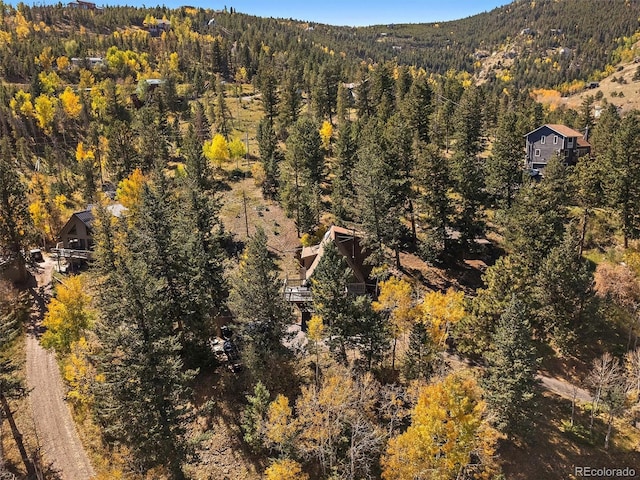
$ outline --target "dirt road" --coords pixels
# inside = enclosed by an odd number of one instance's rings
[[[59,369],[54,354],[44,349],[39,342],[39,325],[46,303],[45,297],[50,293],[53,262],[48,258],[44,264],[40,264],[41,270],[36,276],[40,294],[37,299],[38,304],[33,313],[34,317],[33,329],[27,337],[26,357],[27,361],[27,381],[30,392],[30,401],[37,433],[41,447],[41,452],[45,462],[50,464],[61,480],[89,480],[95,473],[81,443],[68,407],[64,400],[65,393]]]

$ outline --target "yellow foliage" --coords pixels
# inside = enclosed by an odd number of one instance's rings
[[[0,44],[9,45],[11,44],[12,37],[10,33],[5,31],[0,30]]]
[[[34,108],[31,99],[31,94],[24,91],[20,89],[10,101],[10,107],[16,116],[20,112],[28,117],[32,117],[34,114]]]
[[[42,337],[42,344],[47,348],[54,348],[57,352],[68,353],[72,344],[80,339],[84,330],[90,325],[91,315],[88,309],[90,299],[83,289],[83,278],[79,276],[74,276],[67,279],[64,284],[59,285],[56,289],[56,294],[49,304],[43,323],[47,330]]]
[[[58,71],[60,71],[67,70],[70,66],[70,62],[68,57],[66,56],[61,56],[56,59],[56,64]]]
[[[271,466],[266,469],[265,474],[266,480],[308,480],[309,476],[306,473],[302,472],[301,465],[296,461],[288,459],[276,460]]]
[[[325,330],[325,326],[323,322],[322,317],[318,315],[313,315],[309,321],[307,327],[308,328],[307,333],[308,338],[313,342],[317,342],[321,341],[324,336]]]
[[[52,233],[50,226],[50,216],[45,206],[42,201],[35,201],[29,205],[28,209],[34,225],[37,230],[43,233],[44,237],[50,237]]]
[[[43,94],[37,97],[35,103],[35,116],[38,125],[45,133],[50,134],[52,130],[53,121],[55,116],[55,111],[56,99]]]
[[[439,381],[423,387],[420,391],[418,401],[412,413],[412,422],[406,432],[389,440],[386,453],[381,460],[383,469],[382,478],[386,480],[401,480],[413,478],[428,478],[436,480],[448,480],[456,477],[461,467],[469,463],[472,452],[479,453],[483,474],[474,478],[487,478],[496,473],[491,458],[494,454],[497,435],[484,419],[485,404],[481,399],[481,393],[474,379],[458,374],[452,374]]]
[[[377,301],[372,303],[373,309],[378,312],[386,311],[390,313],[390,318],[395,337],[409,329],[417,313],[414,305],[412,288],[410,284],[403,280],[392,277],[380,283],[380,294]]]
[[[302,246],[307,247],[319,244],[322,240],[327,231],[327,225],[320,225],[313,234],[307,233],[303,234],[300,241],[301,241]]]
[[[91,381],[94,376],[93,369],[89,360],[89,356],[91,352],[90,346],[84,336],[77,341],[71,344],[70,353],[64,362],[63,373],[64,378],[69,387],[67,398],[73,405],[77,413],[82,414],[87,414],[93,401],[91,390]]]
[[[87,149],[85,150],[83,142],[79,142],[76,149],[76,159],[79,163],[88,162],[95,162],[95,157],[93,149]]]
[[[139,168],[136,168],[130,175],[119,183],[116,194],[117,194],[118,201],[132,212],[136,212],[139,208],[142,200],[142,192],[145,181],[144,176]]]
[[[245,144],[240,138],[234,138],[228,145],[229,154],[231,158],[236,159],[242,158],[247,154]]]
[[[445,294],[438,292],[430,292],[424,296],[423,302],[420,306],[420,319],[426,326],[431,338],[435,345],[444,346],[448,333],[449,327],[458,322],[465,316],[464,305],[464,293],[454,291],[450,288]]]
[[[91,101],[91,109],[94,114],[101,117],[106,113],[107,107],[107,100],[101,88],[93,87],[90,93]]]
[[[223,164],[229,159],[230,154],[227,142],[222,134],[216,134],[211,141],[205,141],[203,148],[203,155],[218,168],[222,168]]]
[[[292,410],[289,404],[289,400],[286,396],[279,394],[274,401],[270,403],[267,413],[267,420],[265,432],[266,438],[275,445],[281,446],[286,445],[291,442],[295,434],[296,430],[295,424],[292,420]]]
[[[176,75],[180,75],[180,71],[179,58],[178,53],[174,52],[172,52],[169,56],[168,67],[170,72]]]
[[[81,69],[79,73],[79,81],[78,88],[81,92],[85,89],[92,88],[95,83],[95,79],[91,71],[85,69]]]
[[[253,180],[255,185],[259,187],[263,185],[266,180],[266,172],[262,163],[261,162],[257,162],[252,165],[251,170]]]
[[[61,88],[62,82],[59,76],[53,71],[47,72],[42,72],[39,74],[39,78],[42,87],[42,91],[48,94],[53,94]]]
[[[52,69],[53,65],[54,59],[52,52],[52,47],[46,46],[38,57],[35,58],[36,64],[40,65],[44,71],[48,71]]]
[[[322,125],[319,131],[321,138],[323,146],[325,150],[329,149],[332,136],[333,132],[333,126],[330,122],[325,120]]]
[[[73,91],[70,87],[66,87],[63,93],[60,94],[59,99],[63,109],[67,116],[73,119],[77,119],[80,114],[82,109],[82,105],[80,101],[80,97],[75,93]]]
[[[16,13],[14,21],[15,26],[15,30],[18,38],[22,40],[26,38],[30,35],[31,30],[30,26],[32,25],[25,18],[22,13],[18,10]]]

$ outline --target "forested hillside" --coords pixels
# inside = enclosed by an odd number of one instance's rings
[[[415,479],[576,478],[575,465],[640,468],[640,362],[638,310],[640,294],[640,111],[622,112],[602,95],[586,96],[578,109],[544,107],[529,92],[553,85],[566,94],[614,73],[619,63],[640,56],[636,43],[640,1],[524,1],[453,23],[352,28],[253,17],[230,10],[49,6],[0,6],[0,427],[0,472],[31,479],[41,467],[58,465],[38,436],[20,431],[46,428],[28,404],[30,378],[23,365],[25,332],[55,353],[78,429],[98,479]],[[524,135],[545,124],[572,133],[584,152],[577,160],[558,148],[542,171],[525,169]],[[41,280],[54,270],[55,295],[49,300]]]

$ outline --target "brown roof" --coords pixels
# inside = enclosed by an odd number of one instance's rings
[[[585,139],[583,134],[578,131],[564,125],[558,124],[548,124],[546,126],[555,131],[566,137],[577,137],[577,145],[580,147],[591,147],[590,143]]]

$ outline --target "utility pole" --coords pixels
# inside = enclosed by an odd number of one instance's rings
[[[248,216],[247,214],[247,203],[246,194],[244,190],[243,191],[243,203],[244,207],[245,225],[247,239],[249,236]]]

